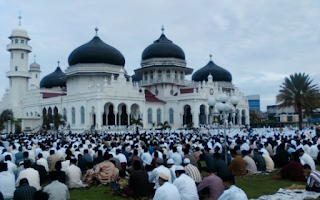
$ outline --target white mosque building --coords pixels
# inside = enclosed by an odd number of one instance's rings
[[[187,67],[186,59],[184,51],[165,36],[162,29],[162,35],[142,52],[141,68],[135,70],[135,74],[129,77],[125,70],[125,59],[119,50],[105,43],[96,35],[87,43],[77,48],[69,55],[68,62],[69,66],[64,71],[58,66],[52,73],[41,78],[41,72],[40,65],[35,62],[29,66],[29,53],[33,51],[29,43],[30,39],[26,30],[20,27],[13,29],[7,49],[10,53],[10,67],[6,75],[9,80],[10,84],[3,97],[0,106],[0,112],[6,109],[11,109],[15,117],[20,120],[22,130],[37,131],[41,128],[44,116],[50,113],[60,113],[72,131],[81,132],[89,130],[93,127],[99,130],[116,126],[123,126],[130,125],[132,119],[141,118],[144,128],[152,128],[154,124],[162,123],[166,121],[174,128],[179,128],[191,123],[195,128],[202,124],[212,124],[214,116],[210,113],[216,112],[216,108],[208,106],[208,99],[213,98],[218,99],[219,94],[225,93],[229,96],[237,96],[239,100],[235,113],[229,116],[229,123],[237,125],[244,125],[249,124],[249,108],[247,98],[232,83],[232,76],[228,71],[218,66],[210,59],[207,65],[193,73],[191,82],[185,77],[192,74],[193,69]],[[15,131],[11,121],[7,126],[6,131]]]

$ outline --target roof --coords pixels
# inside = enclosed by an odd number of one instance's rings
[[[194,73],[192,77],[192,80],[197,81],[208,81],[208,76],[211,74],[213,78],[213,81],[219,81],[232,82],[232,76],[229,71],[217,65],[212,61],[210,60],[208,64]]]
[[[150,45],[143,51],[142,56],[142,60],[145,60],[151,58],[157,58],[172,57],[185,60],[185,55],[183,50],[178,46],[174,44],[171,40],[167,39],[165,35],[163,33],[158,40],[154,41],[154,43]]]
[[[119,51],[115,48],[105,43],[97,36],[95,36],[92,40],[85,44],[77,48],[69,55],[68,62],[70,66],[81,63],[103,63],[117,65],[123,66],[125,65],[125,61],[124,57],[120,51]]]
[[[194,88],[193,90],[193,88],[188,88],[186,89],[180,89],[180,94],[193,93]]]
[[[164,103],[166,102],[159,99],[156,97],[154,97],[156,96],[149,91],[150,90],[145,90],[145,98],[147,102],[155,102]]]
[[[43,88],[63,87],[66,87],[66,80],[63,78],[66,76],[64,72],[62,71],[60,67],[57,67],[55,71],[52,73],[44,77],[40,82],[40,87]]]
[[[42,95],[44,99],[47,98],[49,98],[61,96],[65,96],[67,94],[65,93],[53,93],[45,92],[41,92]]]

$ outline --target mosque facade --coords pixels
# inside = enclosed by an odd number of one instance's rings
[[[230,124],[239,125],[249,124],[249,112],[248,99],[232,83],[232,75],[226,70],[215,64],[211,59],[204,67],[193,73],[193,69],[187,67],[186,59],[184,51],[165,36],[162,29],[162,35],[142,52],[141,67],[135,70],[135,75],[129,76],[125,69],[125,59],[120,51],[104,42],[96,35],[89,42],[78,47],[69,55],[68,62],[69,66],[63,71],[59,65],[52,73],[45,76],[41,79],[41,69],[39,64],[35,61],[29,66],[29,55],[32,51],[29,41],[30,39],[26,30],[20,27],[13,29],[7,49],[10,53],[10,67],[6,75],[9,80],[9,86],[6,90],[1,102],[0,111],[11,109],[15,117],[21,121],[21,129],[34,132],[39,131],[42,126],[44,115],[57,113],[61,114],[68,127],[71,131],[81,132],[93,129],[102,130],[118,126],[130,126],[132,119],[141,119],[144,128],[151,128],[160,123],[168,122],[174,130],[191,123],[195,128],[202,124],[212,124],[214,119],[213,113],[217,112],[216,107],[208,107],[207,100],[211,98],[218,99],[219,94],[225,93],[229,96],[237,96],[239,101],[234,114],[229,114],[228,120]],[[12,122],[7,124],[6,131],[13,131]],[[186,79],[187,75],[192,75],[192,81]]]

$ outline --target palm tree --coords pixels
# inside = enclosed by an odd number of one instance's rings
[[[255,110],[250,110],[250,122],[253,124],[260,123],[261,121],[261,117],[259,113]]]
[[[131,124],[134,125],[138,125],[142,127],[143,127],[142,119],[141,118],[135,119],[136,118],[131,118]]]
[[[320,106],[320,97],[319,88],[317,84],[312,84],[312,79],[307,74],[303,73],[296,73],[287,77],[286,77],[284,81],[280,87],[279,93],[276,97],[276,103],[279,103],[279,108],[292,107],[298,110],[299,120],[299,128],[302,129],[302,123],[303,109],[314,109]]]
[[[160,126],[162,131],[163,130],[164,130],[168,128],[171,129],[171,127],[168,121],[163,122],[165,123],[160,123],[162,122],[158,123],[157,127],[158,126],[159,127]]]

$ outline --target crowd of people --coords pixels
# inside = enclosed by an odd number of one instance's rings
[[[69,189],[87,190],[93,185],[110,187],[113,195],[137,199],[176,200],[218,199],[223,200],[236,199],[240,200],[247,199],[246,193],[235,184],[235,176],[243,177],[249,174],[256,175],[262,175],[279,168],[276,179],[289,179],[293,181],[307,181],[306,189],[312,191],[320,191],[320,172],[316,171],[315,167],[319,159],[320,140],[313,129],[300,130],[287,128],[281,129],[264,128],[260,129],[230,129],[225,143],[223,134],[220,130],[206,127],[190,130],[169,130],[165,131],[153,130],[136,132],[130,131],[94,133],[90,134],[61,133],[51,134],[42,133],[32,134],[1,134],[0,147],[0,199],[22,199],[26,200],[39,199],[62,200],[70,198]]]

